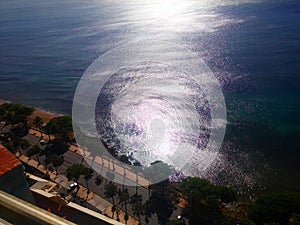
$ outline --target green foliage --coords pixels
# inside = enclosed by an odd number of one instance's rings
[[[214,195],[218,196],[219,199],[221,199],[221,201],[226,203],[231,202],[236,200],[236,193],[230,188],[222,186],[214,186],[212,191]]]
[[[18,125],[13,127],[10,131],[15,135],[19,137],[24,137],[28,132],[28,126],[25,124],[20,124]]]
[[[57,138],[65,140],[67,140],[69,139],[69,135],[73,130],[72,125],[72,121],[71,117],[67,116],[62,116],[60,117],[56,117],[50,120],[45,127],[45,130],[50,134],[54,134]]]
[[[130,197],[128,191],[122,191],[119,197],[119,202],[121,203],[125,203],[125,204],[129,201]]]
[[[0,106],[0,116],[1,120],[3,120],[8,124],[17,125],[15,124],[22,123],[27,123],[27,117],[33,113],[34,109],[35,108],[25,106],[20,104],[17,104],[5,103],[1,105]]]
[[[300,195],[291,194],[275,193],[268,193],[257,198],[257,199],[251,206],[249,210],[249,218],[259,225],[267,223],[273,223],[284,224],[282,225],[288,224],[289,220],[294,213],[300,213]]]
[[[86,175],[88,170],[90,170],[82,165],[77,164],[73,164],[73,165],[67,168],[67,176],[68,180],[73,180],[77,182],[80,176],[82,175]]]
[[[185,208],[185,212],[188,218],[191,225],[196,224],[210,224],[208,225],[217,224],[221,224],[225,222],[230,225],[231,221],[226,221],[219,210],[220,201],[227,202],[236,200],[236,196],[232,190],[226,187],[218,186],[213,185],[207,180],[195,177],[188,177],[179,184],[179,187],[184,195],[187,197],[188,203],[187,207]]]
[[[36,127],[36,128],[40,129],[44,122],[43,121],[41,118],[42,117],[36,116],[33,121],[33,123]]]
[[[60,139],[56,139],[52,141],[51,140],[50,144],[47,145],[45,149],[46,155],[50,156],[54,154],[61,155],[65,153],[67,150],[68,152],[68,144]]]
[[[139,222],[141,222],[141,215],[143,215],[145,211],[145,206],[146,208],[145,204],[144,204],[140,201],[138,201],[134,203],[132,207],[133,213],[135,215],[139,218]]]
[[[180,188],[190,202],[198,202],[203,199],[204,200],[208,202],[213,201],[216,199],[214,198],[219,199],[223,202],[230,202],[236,200],[236,196],[233,190],[229,188],[221,186],[215,186],[205,179],[203,179],[195,177],[188,177],[180,183]]]
[[[17,152],[18,151],[20,146],[20,142],[21,138],[15,135],[11,132],[10,132],[6,134],[6,139],[4,143],[3,141],[3,144],[7,149],[13,153]]]
[[[83,172],[84,174],[84,178],[86,181],[90,179],[91,179],[92,176],[94,171],[90,168],[85,168]]]
[[[105,187],[105,196],[109,198],[114,198],[115,195],[116,197],[117,191],[117,186],[112,182],[108,183]]]
[[[3,143],[4,147],[5,147],[10,151],[13,153],[16,153],[17,151],[17,150],[13,145],[11,142],[8,142],[4,144]]]
[[[20,148],[22,149],[26,149],[30,147],[30,144],[28,140],[26,139],[20,138],[19,143]]]
[[[27,155],[30,157],[36,154],[39,154],[41,150],[39,146],[37,145],[35,145],[27,151]]]
[[[146,205],[146,209],[145,211],[146,215],[150,217],[152,213],[153,214],[156,214],[158,218],[159,223],[162,224],[167,224],[168,221],[173,212],[174,208],[171,201],[167,196],[159,194],[153,193],[152,194],[149,200]]]
[[[64,161],[63,158],[64,157],[59,157],[59,156],[55,154],[53,155],[51,160],[54,167],[56,168],[62,165]]]
[[[208,180],[198,178],[196,177],[189,177],[185,179],[180,183],[180,188],[184,194],[187,198],[189,202],[198,202],[202,199],[203,199],[209,194],[208,192],[213,188],[212,184],[207,181]]]
[[[41,132],[41,140],[42,138],[42,126],[44,123],[44,122],[41,117],[37,116],[36,116],[33,121],[34,126]]]

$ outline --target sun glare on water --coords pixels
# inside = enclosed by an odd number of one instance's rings
[[[154,1],[153,1],[150,8],[149,9],[148,15],[154,19],[161,19],[175,16],[181,13],[187,6],[188,5],[186,1],[174,0],[166,0],[164,1],[158,0]]]

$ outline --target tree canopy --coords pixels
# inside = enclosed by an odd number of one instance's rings
[[[185,208],[185,212],[188,218],[191,225],[196,224],[207,224],[211,225],[216,224],[223,224],[222,220],[224,219],[219,209],[220,201],[224,202],[228,202],[236,200],[235,193],[229,188],[220,186],[216,186],[204,179],[199,178],[195,177],[187,177],[181,182],[179,186],[182,192],[186,197],[188,201],[187,207]]]
[[[34,109],[35,108],[25,106],[20,104],[17,104],[5,103],[0,105],[0,118],[3,122],[4,121],[9,124],[15,125],[19,123],[27,123],[27,117],[33,113]]]
[[[72,118],[68,116],[59,116],[61,117],[56,117],[50,120],[47,124],[45,128],[46,132],[50,134],[54,134],[57,138],[61,139],[68,140],[69,138],[70,133],[73,131],[72,124]]]
[[[214,196],[224,202],[230,202],[236,200],[235,192],[231,189],[223,186],[218,186],[214,185],[208,181],[208,180],[195,177],[189,177],[185,179],[184,179],[182,183],[180,183],[180,188],[184,194],[185,194],[189,201],[196,201],[198,202],[203,199],[205,201],[209,200],[209,196]]]
[[[77,182],[80,176],[82,175],[86,175],[90,172],[89,169],[90,168],[87,168],[82,165],[76,164],[75,164],[71,165],[71,166],[67,168],[67,177],[69,180],[73,180]]]
[[[289,224],[290,218],[300,213],[300,195],[283,193],[269,193],[258,197],[254,203],[251,206],[249,210],[249,218],[255,222],[258,225],[269,223],[277,223],[283,225]]]

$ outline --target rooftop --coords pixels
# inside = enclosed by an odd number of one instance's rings
[[[0,143],[0,176],[13,169],[19,165],[22,163],[16,158],[17,157],[6,148],[2,145]]]

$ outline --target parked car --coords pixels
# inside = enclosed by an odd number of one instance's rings
[[[45,145],[49,142],[47,141],[42,139],[42,141],[41,139],[39,143],[42,145]]]
[[[75,183],[70,184],[68,187],[67,191],[70,192],[74,190],[74,189],[78,187],[78,183],[74,182]]]

